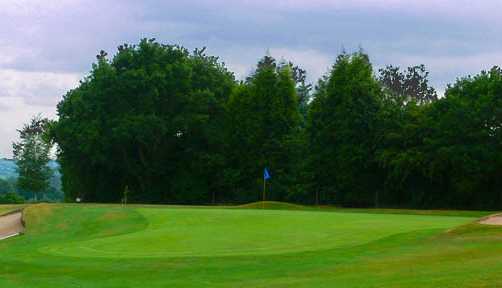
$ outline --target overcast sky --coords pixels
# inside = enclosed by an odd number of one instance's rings
[[[404,66],[424,63],[431,72],[432,84],[440,91],[460,76],[477,73],[494,65],[502,65],[502,17],[500,17],[501,1],[434,0],[288,0],[185,0],[181,1],[91,0],[0,0],[0,157],[11,157],[11,144],[16,138],[18,128],[32,116],[39,113],[50,118],[56,117],[55,106],[65,92],[76,86],[79,80],[89,71],[96,54],[102,49],[113,55],[117,46],[124,43],[136,43],[142,38],[155,38],[164,43],[181,44],[188,48],[207,46],[209,53],[219,56],[239,78],[245,77],[259,58],[269,50],[273,56],[293,61],[307,69],[313,81],[326,72],[338,54],[344,49],[350,52],[362,47],[369,55],[376,68],[389,64]]]

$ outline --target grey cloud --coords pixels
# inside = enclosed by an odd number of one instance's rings
[[[269,49],[274,56],[287,58],[308,68],[311,82],[323,74],[344,46],[349,52],[363,47],[369,54],[376,68],[389,64],[404,66],[423,63],[430,67],[433,84],[440,90],[460,76],[476,73],[490,65],[502,65],[502,22],[497,1],[448,0],[444,1],[424,0],[401,1],[397,0],[245,0],[237,1],[223,0],[145,1],[128,0],[90,1],[78,0],[44,1],[32,0],[4,0],[0,12],[0,97],[19,97],[24,104],[17,106],[19,113],[10,115],[29,115],[20,111],[53,107],[67,89],[71,88],[89,71],[97,53],[102,49],[114,55],[117,46],[124,43],[137,43],[140,38],[154,37],[163,42],[181,44],[190,49],[207,45],[209,53],[220,56],[241,79],[250,72],[258,59]],[[0,120],[0,128],[4,130],[16,129],[3,123],[19,123],[21,118],[16,122]]]
[[[468,55],[481,51],[485,53],[501,50],[502,42],[497,30],[482,24],[455,17],[455,13],[447,17],[440,17],[432,11],[428,13],[424,12],[425,5],[412,0],[410,6],[414,9],[404,9],[402,5],[379,5],[380,1],[357,1],[353,4],[344,4],[345,1],[300,1],[277,1],[278,4],[267,4],[263,1],[198,1],[194,0],[178,1],[127,1],[75,2],[59,7],[50,7],[49,12],[12,16],[0,21],[10,32],[0,33],[0,37],[7,39],[11,47],[19,47],[24,52],[8,64],[1,64],[5,68],[24,70],[76,72],[82,73],[89,70],[97,51],[103,49],[114,54],[116,46],[125,42],[136,42],[143,37],[155,37],[164,42],[181,44],[190,48],[206,46],[225,59],[228,49],[241,49],[237,54],[246,54],[248,50],[260,50],[264,52],[267,48],[311,49],[335,57],[343,46],[350,50],[363,46],[378,63],[382,59],[389,59],[396,53],[414,56],[441,57],[445,55]],[[236,62],[235,66],[242,65],[241,60],[233,57],[229,61]]]
[[[20,98],[26,105],[47,106],[54,107],[66,90],[77,84],[78,80],[81,76],[79,74],[61,73],[37,72],[32,72],[12,70],[0,70],[0,98]]]

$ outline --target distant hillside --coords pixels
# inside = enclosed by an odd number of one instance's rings
[[[54,171],[53,177],[50,182],[51,190],[44,193],[48,200],[55,201],[59,201],[63,200],[63,194],[61,191],[61,175],[59,171],[59,165],[57,161],[50,161],[49,165]],[[0,179],[8,180],[9,182],[14,183],[18,176],[16,163],[11,159],[7,159],[3,158],[5,159],[0,159]],[[18,191],[18,193],[23,195],[26,199],[30,199],[33,195],[29,192]]]
[[[17,168],[15,163],[12,159],[8,159],[2,158],[4,159],[0,159],[0,178],[4,179],[13,178],[17,178],[18,174],[16,168]],[[59,169],[59,165],[57,161],[51,161],[50,160],[49,165],[53,170],[54,172],[54,176],[59,178],[60,176]]]
[[[16,166],[15,162],[13,160],[5,159],[0,159],[0,178],[5,179],[11,178],[15,178],[17,177]]]

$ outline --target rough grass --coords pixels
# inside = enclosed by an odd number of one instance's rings
[[[23,208],[26,205],[17,204],[9,205],[11,204],[7,205],[0,204],[0,215],[3,215],[10,212]]]
[[[0,287],[254,287],[496,287],[502,285],[502,228],[477,224],[473,216],[441,216],[447,212],[418,215],[407,210],[393,210],[387,215],[385,211],[333,209],[311,211],[310,207],[292,206],[266,202],[268,209],[229,209],[225,208],[203,209],[190,207],[182,209],[168,206],[123,208],[118,205],[34,205],[24,210],[28,227],[25,235],[0,242]]]

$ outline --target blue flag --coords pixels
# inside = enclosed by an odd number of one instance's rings
[[[264,180],[268,180],[271,179],[271,176],[267,168],[264,168],[264,174],[263,176]]]

